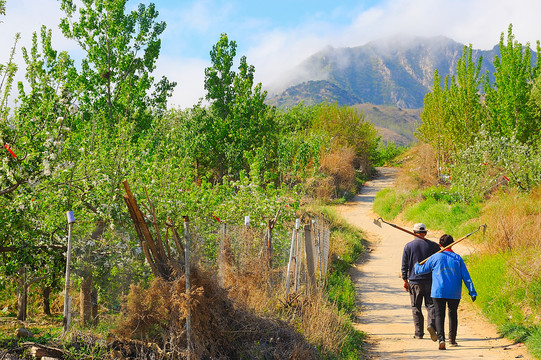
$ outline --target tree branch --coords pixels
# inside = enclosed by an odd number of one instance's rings
[[[0,195],[2,195],[10,193],[16,190],[18,187],[26,182],[26,180],[17,180],[17,183],[12,185],[9,187],[2,190],[0,190]]]

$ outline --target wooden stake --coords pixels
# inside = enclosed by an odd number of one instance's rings
[[[316,289],[316,284],[314,264],[313,248],[311,236],[311,225],[304,225],[305,241],[306,264],[308,279],[308,294],[313,295]]]

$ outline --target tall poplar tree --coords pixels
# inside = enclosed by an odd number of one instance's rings
[[[490,82],[487,74],[485,82],[486,102],[490,117],[489,124],[491,133],[510,138],[514,136],[521,142],[531,142],[539,131],[539,124],[532,116],[532,105],[529,101],[533,85],[541,70],[541,62],[537,60],[536,65],[532,64],[532,56],[529,43],[524,46],[516,40],[512,32],[512,25],[509,25],[506,42],[502,32],[499,43],[500,55],[495,57],[494,65],[496,70],[494,74],[494,83]],[[538,40],[537,45],[537,55],[541,50],[540,45]]]

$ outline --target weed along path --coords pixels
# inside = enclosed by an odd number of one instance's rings
[[[368,241],[369,249],[365,258],[352,269],[351,274],[356,286],[359,312],[355,327],[368,334],[369,352],[370,359],[414,359],[418,360],[429,359],[491,359],[498,360],[519,358],[524,359],[532,359],[524,346],[514,346],[510,340],[501,338],[494,327],[478,316],[467,295],[463,291],[463,299],[459,308],[458,347],[449,347],[444,351],[438,350],[436,342],[431,341],[428,334],[422,339],[413,339],[414,330],[408,292],[404,291],[400,273],[402,251],[405,244],[411,240],[412,236],[385,224],[380,228],[372,222],[377,216],[372,213],[372,203],[377,192],[386,187],[392,187],[396,174],[396,169],[380,168],[378,178],[367,183],[358,196],[351,202],[337,207],[337,211],[347,222],[362,229]],[[461,255],[466,255],[472,250],[458,244],[454,250]],[[436,234],[429,229],[428,238],[438,239],[440,234]]]

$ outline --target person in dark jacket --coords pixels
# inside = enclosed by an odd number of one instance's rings
[[[427,260],[423,265],[416,264],[414,270],[417,275],[432,273],[432,281],[431,296],[434,302],[436,317],[435,323],[440,350],[445,350],[445,337],[444,326],[446,305],[448,306],[449,320],[449,342],[451,346],[457,346],[456,339],[458,323],[457,309],[461,298],[462,282],[465,284],[473,301],[476,300],[477,294],[468,271],[462,258],[449,248],[442,252],[434,255]],[[445,234],[440,239],[440,245],[443,249],[454,242],[452,235]]]
[[[425,238],[427,232],[426,227],[423,223],[418,223],[413,226],[413,231],[417,236],[411,241],[405,245],[403,252],[401,274],[404,281],[404,289],[410,293],[411,305],[415,330],[414,338],[422,339],[424,335],[424,317],[422,311],[423,299],[427,312],[427,330],[430,334],[433,341],[437,341],[437,337],[435,327],[435,314],[434,305],[430,294],[432,282],[432,276],[430,273],[424,274],[414,274],[414,268],[415,264],[429,257],[440,250],[439,244]]]

